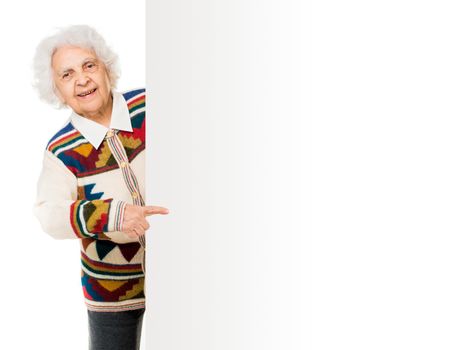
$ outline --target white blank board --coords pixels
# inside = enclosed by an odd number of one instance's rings
[[[147,241],[147,348],[158,350],[234,350],[300,349],[310,342],[310,93],[309,13],[299,1],[285,1],[277,7],[270,1],[155,0],[147,7],[147,124],[147,203],[169,207],[170,215],[151,218]]]

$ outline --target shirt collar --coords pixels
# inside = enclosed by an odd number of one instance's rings
[[[79,115],[73,111],[71,115],[70,119],[74,127],[97,149],[102,142],[109,128],[104,126],[85,117]],[[114,129],[132,132],[133,131],[128,107],[126,102],[122,94],[112,90],[113,101],[112,114],[111,116],[110,129]]]

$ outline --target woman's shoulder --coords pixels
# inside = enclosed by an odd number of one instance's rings
[[[136,88],[138,89],[133,89],[122,92],[122,94],[128,104],[134,100],[136,100],[139,98],[145,98],[146,91],[145,88]]]
[[[72,143],[80,141],[82,137],[80,133],[73,125],[69,118],[60,129],[51,137],[46,146],[47,150],[57,155],[64,149],[68,148]]]

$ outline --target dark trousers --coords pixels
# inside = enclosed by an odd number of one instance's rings
[[[89,336],[89,350],[140,350],[140,343],[142,324],[145,309],[134,310],[118,312],[95,312],[88,310]]]

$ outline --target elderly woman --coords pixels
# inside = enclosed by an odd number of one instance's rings
[[[45,39],[38,45],[34,61],[35,85],[42,99],[57,107],[69,107],[72,111],[69,119],[62,128],[51,137],[44,152],[43,168],[38,183],[37,197],[34,209],[44,231],[57,239],[78,239],[80,243],[82,288],[88,311],[90,349],[139,349],[142,320],[145,307],[144,283],[145,275],[144,262],[145,232],[149,227],[146,216],[156,214],[168,214],[167,208],[144,205],[145,164],[145,90],[141,89],[119,93],[114,89],[118,78],[117,57],[95,30],[87,26],[71,26],[60,30],[55,34]]]

